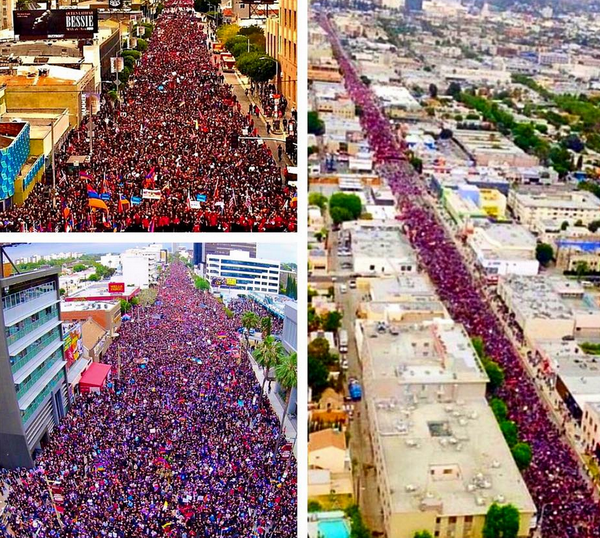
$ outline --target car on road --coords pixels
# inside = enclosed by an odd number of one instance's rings
[[[341,263],[341,268],[344,269],[351,269],[352,267],[352,263],[348,262],[345,262]]]
[[[348,388],[349,394],[352,401],[360,401],[362,398],[362,389],[357,379],[353,378],[349,378]]]
[[[349,283],[349,288],[352,289],[356,289],[357,285],[355,280],[350,280]]]
[[[347,292],[347,286],[345,284],[341,284],[340,287],[340,291],[343,295],[344,294]]]

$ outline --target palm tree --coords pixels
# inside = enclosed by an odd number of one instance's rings
[[[275,372],[276,378],[280,386],[286,390],[286,402],[284,414],[281,419],[280,436],[277,446],[278,449],[284,437],[284,424],[288,414],[292,391],[297,387],[297,353],[293,353],[284,355],[275,367]]]
[[[260,324],[261,330],[263,334],[263,338],[264,338],[271,335],[272,327],[272,321],[271,317],[267,315],[267,316],[262,317],[260,320]]]
[[[285,353],[282,344],[273,337],[269,335],[261,342],[253,354],[254,357],[259,366],[263,367],[264,371],[264,375],[261,390],[261,403],[264,390],[264,386],[267,379],[270,368],[278,365]]]
[[[245,336],[246,342],[247,347],[249,347],[249,338],[248,334],[250,329],[255,328],[259,325],[259,318],[254,312],[250,311],[246,311],[242,316],[241,321],[242,321],[242,325],[246,330]]]

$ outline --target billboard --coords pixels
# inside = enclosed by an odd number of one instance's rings
[[[96,10],[66,9],[59,10],[33,10],[13,11],[14,33],[22,40],[67,39],[91,39],[98,30],[98,16]]]
[[[211,280],[211,286],[214,287],[235,287],[237,284],[237,280],[236,278],[214,277]]]
[[[124,283],[110,282],[108,285],[108,289],[109,293],[124,293],[125,289],[125,285]]]

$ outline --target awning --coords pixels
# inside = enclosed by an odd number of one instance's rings
[[[106,383],[112,366],[102,363],[92,363],[88,369],[83,374],[79,383],[81,393],[86,393],[92,391],[99,391]]]

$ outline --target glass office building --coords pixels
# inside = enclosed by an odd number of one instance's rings
[[[68,400],[62,331],[60,317],[60,301],[58,275],[58,268],[51,268],[0,278],[2,301],[2,322],[3,336],[0,340],[0,438],[0,466],[11,468],[19,466],[30,467],[34,450],[41,447],[54,427],[65,414]]]

